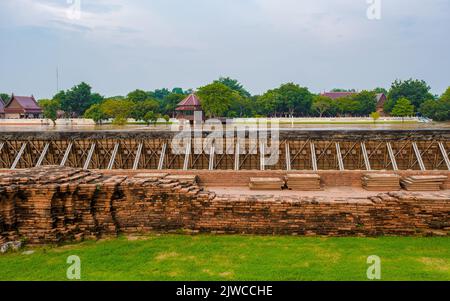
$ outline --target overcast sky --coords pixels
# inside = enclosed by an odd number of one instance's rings
[[[107,96],[124,95],[137,88],[148,90],[164,87],[196,88],[222,76],[229,76],[240,80],[250,92],[255,94],[291,81],[310,88],[315,93],[334,88],[370,89],[379,86],[388,88],[394,79],[416,78],[425,80],[431,85],[433,93],[440,94],[450,85],[450,0],[381,0],[381,20],[370,20],[367,16],[368,0],[80,0],[0,0],[0,39],[2,43],[0,54],[0,92],[28,95],[33,94],[38,98],[50,97],[56,90],[56,67],[60,68],[60,89],[67,89],[82,81],[89,83],[95,91]],[[77,14],[76,1],[81,1],[81,14]]]

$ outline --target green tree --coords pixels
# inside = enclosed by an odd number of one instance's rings
[[[133,102],[127,99],[121,99],[117,100],[112,99],[104,101],[101,105],[101,109],[108,117],[114,118],[113,123],[116,124],[121,125],[126,124],[127,118],[131,117],[131,114],[134,104]]]
[[[357,111],[358,115],[366,116],[375,111],[377,103],[376,102],[376,92],[362,91],[359,93],[351,96],[354,100],[358,102],[359,107]]]
[[[159,105],[157,101],[152,99],[148,99],[143,101],[133,102],[133,105],[130,113],[130,117],[131,117],[138,121],[139,120],[143,120],[146,113],[150,111],[156,111],[159,107]]]
[[[238,80],[230,78],[231,77],[221,77],[217,80],[213,82],[216,83],[221,83],[225,85],[231,89],[238,92],[242,97],[247,98],[245,97],[250,97],[251,95],[243,86]]]
[[[450,88],[449,86],[445,92],[444,92],[440,98],[441,101],[450,102]]]
[[[331,111],[333,107],[333,100],[330,98],[325,96],[319,95],[316,96],[314,96],[312,106],[312,110],[317,112],[319,115],[319,117],[321,117],[326,113],[332,112]]]
[[[291,116],[298,115],[308,115],[311,111],[313,96],[308,89],[293,83],[288,83],[282,85],[276,89],[267,91],[264,95],[261,96],[260,101],[268,114],[273,116],[274,115],[287,113]]]
[[[53,123],[53,126],[56,126],[56,121],[58,118],[58,110],[60,110],[61,106],[59,100],[55,99],[42,99],[38,101],[39,106],[42,108],[43,112],[44,118],[50,119]]]
[[[430,92],[430,88],[424,80],[417,80],[409,79],[405,81],[395,80],[392,84],[388,94],[388,100],[385,105],[385,109],[387,112],[391,112],[399,99],[404,98],[408,99],[415,108],[420,108],[421,104],[430,99],[434,99],[434,96]]]
[[[150,98],[150,96],[147,92],[138,89],[131,92],[127,95],[127,99],[128,99],[136,103],[145,101],[146,100]]]
[[[156,119],[157,121],[157,116],[153,111],[150,111],[146,112],[146,113],[143,118],[144,121],[147,125],[148,127],[151,123],[155,122]]]
[[[370,115],[370,117],[373,119],[374,125],[376,122],[380,117],[380,113],[378,112],[372,112]]]
[[[388,92],[385,88],[379,87],[376,88],[372,91],[377,94],[380,93],[387,95],[388,93]]]
[[[267,92],[262,95],[257,97],[256,101],[257,105],[257,113],[261,116],[276,117],[280,105],[278,101],[278,95],[276,91],[274,90],[268,90]]]
[[[336,100],[336,108],[340,115],[346,116],[348,115],[353,116],[357,115],[360,111],[360,105],[358,101],[353,97],[349,96],[347,97],[340,98]]]
[[[108,115],[103,111],[103,105],[101,104],[93,104],[84,114],[84,118],[86,118],[94,120],[95,123],[97,123],[101,124],[103,120],[104,120],[108,119]]]
[[[201,101],[202,107],[205,113],[209,117],[223,117],[227,112],[230,108],[232,103],[239,101],[240,96],[239,93],[231,89],[225,85],[219,82],[215,82],[200,88],[197,93]]]
[[[402,117],[402,121],[404,121],[404,117],[411,116],[414,114],[415,109],[413,104],[406,98],[400,98],[392,110],[392,115],[395,116]]]
[[[168,94],[170,95],[165,96],[163,100],[160,103],[160,112],[163,114],[167,114],[172,115],[175,110],[176,106],[187,96],[185,94],[173,93]]]
[[[75,117],[82,116],[87,109],[94,104],[99,103],[103,100],[103,97],[97,93],[92,94],[91,87],[87,84],[83,82],[82,83],[65,92],[62,91],[55,95],[53,99],[58,99],[61,103],[61,108],[65,113],[67,117]]]
[[[313,96],[306,87],[300,87],[299,85],[291,83],[287,83],[280,86],[277,90],[279,97],[279,101],[282,106],[284,112],[286,109],[290,116],[299,115],[308,115],[311,111]]]
[[[430,118],[436,121],[446,121],[450,120],[450,86],[438,100],[428,100],[423,103],[418,111],[424,116]]]
[[[1,98],[0,102],[2,99],[4,104],[5,104],[9,101],[10,97],[8,94],[4,93],[0,93],[0,100]]]
[[[152,98],[158,99],[162,99],[171,93],[167,88],[163,88],[161,89],[157,89],[154,91],[149,93]]]
[[[170,116],[168,115],[164,115],[161,117],[165,120],[166,124],[169,123],[170,119]]]

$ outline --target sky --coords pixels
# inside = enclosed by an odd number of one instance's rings
[[[259,94],[287,82],[294,82],[317,93],[336,88],[372,89],[378,86],[388,88],[395,79],[417,78],[425,80],[432,88],[433,93],[441,95],[450,84],[450,0],[171,0],[0,0],[0,67],[0,92],[19,95],[33,95],[37,98],[48,98],[55,94],[57,88],[66,90],[84,80],[104,96],[124,95],[135,89],[152,90],[165,87],[198,88],[222,76],[237,78],[252,94]],[[56,79],[56,68],[60,74],[58,86]]]

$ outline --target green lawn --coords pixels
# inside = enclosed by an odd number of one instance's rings
[[[450,238],[423,238],[401,237],[363,238],[319,238],[280,236],[223,236],[203,235],[195,236],[173,235],[150,235],[139,237],[121,237],[117,239],[85,242],[57,247],[43,247],[32,249],[36,252],[26,256],[22,251],[0,255],[0,280],[66,280],[66,269],[70,266],[66,262],[67,256],[76,255],[81,258],[81,280],[366,280],[367,256],[376,255],[381,258],[381,268],[382,280],[450,280]]]

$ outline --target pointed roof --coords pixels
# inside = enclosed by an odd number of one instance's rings
[[[33,95],[31,97],[27,96],[16,96],[13,94],[11,98],[7,104],[5,106],[5,110],[7,111],[9,106],[14,100],[21,106],[24,111],[29,112],[39,113],[43,111],[42,110],[35,99]],[[16,109],[13,110],[16,111]]]
[[[349,96],[356,94],[358,94],[355,92],[325,92],[320,95],[328,97],[334,100],[335,99],[343,98]]]
[[[0,96],[0,114],[1,114],[5,113],[4,109],[4,105],[5,106],[2,98]]]
[[[180,102],[177,106],[176,110],[180,111],[187,110],[201,109],[201,103],[199,98],[193,93],[192,93]]]

